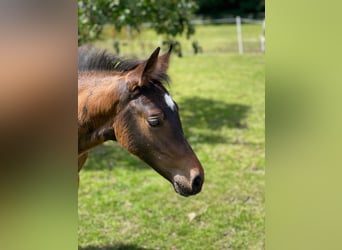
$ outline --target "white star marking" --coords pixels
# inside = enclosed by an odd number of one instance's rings
[[[175,104],[172,99],[170,95],[166,94],[165,94],[164,98],[167,105],[169,106],[172,111],[174,111],[175,107]]]

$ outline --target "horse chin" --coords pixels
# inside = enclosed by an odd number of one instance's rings
[[[173,186],[176,193],[180,194],[182,196],[187,197],[189,196],[191,192],[187,192],[186,190],[188,189],[184,188],[184,186],[179,183],[175,181],[174,183],[173,181]]]
[[[182,196],[186,197],[196,194],[193,190],[192,191],[191,185],[185,176],[180,175],[176,175],[171,179],[173,179],[172,183],[175,191]]]
[[[183,174],[179,173],[173,173],[166,171],[162,171],[162,168],[155,167],[158,165],[156,164],[151,164],[151,162],[147,161],[144,162],[148,163],[155,170],[173,185],[175,192],[184,197],[195,195],[201,191],[202,184],[203,180],[198,186],[192,187],[191,180]]]

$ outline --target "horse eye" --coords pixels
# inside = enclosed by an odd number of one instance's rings
[[[154,117],[152,117],[147,120],[149,125],[152,127],[156,127],[160,125],[161,123],[159,119],[160,118]]]

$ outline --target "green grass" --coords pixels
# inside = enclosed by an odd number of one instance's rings
[[[169,183],[148,166],[123,150],[115,143],[109,142],[94,149],[80,174],[79,199],[79,249],[137,249],[197,249],[264,249],[265,234],[264,207],[265,170],[264,153],[264,54],[237,55],[233,54],[203,54],[198,56],[187,56],[181,59],[173,56],[169,72],[172,80],[170,91],[180,108],[180,113],[185,133],[205,170],[206,179],[201,193],[193,197],[185,198],[176,194]]]
[[[188,54],[193,54],[192,42],[196,40],[205,52],[215,53],[224,52],[238,53],[237,35],[236,26],[233,24],[223,24],[221,25],[196,25],[196,33],[189,40],[183,35],[175,38],[182,44],[183,53]],[[162,37],[157,35],[151,28],[142,28],[140,33],[133,31],[132,36],[133,40],[130,40],[127,35],[127,31],[124,29],[119,33],[113,30],[110,26],[106,26],[103,32],[100,40],[94,43],[96,47],[105,48],[113,51],[113,41],[116,39],[122,42],[120,47],[122,54],[131,54],[140,55],[141,51],[143,51],[145,55],[154,49],[158,43],[162,42]],[[245,52],[260,52],[260,36],[262,32],[262,28],[261,24],[242,24],[242,35]]]

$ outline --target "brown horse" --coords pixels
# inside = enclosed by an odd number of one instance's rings
[[[172,48],[165,54],[159,57],[159,46],[147,60],[126,60],[110,54],[105,51],[99,51],[93,48],[80,47],[79,52],[78,95],[78,146],[79,162],[78,170],[80,171],[87,158],[90,149],[108,140],[116,141],[124,148],[141,159],[172,183],[176,192],[184,196],[200,193],[204,179],[204,172],[200,163],[184,136],[178,112],[178,106],[172,99],[165,86],[168,81],[167,71]]]

